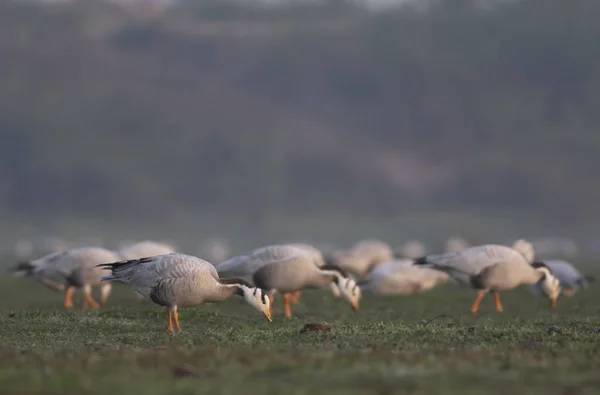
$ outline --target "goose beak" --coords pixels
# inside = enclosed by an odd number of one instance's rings
[[[269,322],[272,322],[272,318],[271,311],[269,310],[263,312],[266,318]]]
[[[355,312],[359,310],[359,302],[357,301],[353,301],[352,303],[352,307]]]
[[[551,298],[550,305],[551,308],[556,308],[557,306],[557,298]]]

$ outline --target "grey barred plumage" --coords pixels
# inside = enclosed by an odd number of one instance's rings
[[[113,280],[128,284],[134,287],[136,291],[156,304],[168,307],[169,320],[168,330],[173,332],[173,322],[176,330],[180,330],[177,309],[181,307],[195,306],[208,302],[218,302],[226,299],[234,294],[242,295],[246,301],[264,314],[271,321],[270,302],[262,290],[254,288],[246,281],[242,279],[221,279],[213,265],[206,261],[193,256],[177,253],[156,256],[133,260],[117,262],[110,264],[98,265],[103,269],[112,271],[109,275],[104,276],[103,280]]]

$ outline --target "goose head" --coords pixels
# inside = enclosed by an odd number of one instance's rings
[[[240,287],[245,301],[252,306],[258,310],[263,313],[263,314],[269,322],[272,322],[271,305],[270,299],[266,291],[260,288],[254,287],[248,287],[242,284]]]
[[[341,277],[336,277],[335,283],[342,297],[348,301],[351,305],[355,312],[359,310],[359,302],[361,295],[361,291],[359,287],[354,279],[350,277]]]
[[[561,288],[559,280],[555,277],[547,266],[542,262],[534,262],[532,265],[536,271],[540,273],[540,278],[538,282],[541,288],[544,293],[550,300],[551,308],[555,308],[557,304],[557,300],[561,292]]]

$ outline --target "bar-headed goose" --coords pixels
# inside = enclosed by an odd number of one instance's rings
[[[300,249],[296,249],[295,253],[287,257],[264,265],[254,273],[253,280],[256,285],[268,291],[271,298],[274,293],[279,292],[283,294],[285,313],[285,317],[291,317],[290,303],[293,296],[297,291],[308,288],[321,288],[335,282],[341,294],[352,306],[355,311],[359,309],[360,290],[355,281],[342,269],[336,266],[330,265],[319,267],[315,265],[312,258]]]
[[[544,293],[551,299],[551,307],[555,307],[557,298],[560,293],[560,285],[547,266],[539,262],[533,262],[534,256],[533,246],[525,240],[519,240],[511,247],[500,245],[485,245],[468,248],[461,251],[423,257],[415,260],[415,265],[422,265],[448,273],[454,279],[461,284],[472,287],[479,291],[471,309],[472,314],[477,312],[481,301],[487,292],[493,292],[497,311],[503,312],[499,292],[512,289],[520,285],[540,283]]]
[[[145,258],[98,265],[106,270],[111,270],[111,274],[102,277],[103,282],[113,280],[133,286],[137,292],[158,305],[167,307],[168,317],[167,331],[173,332],[173,324],[176,330],[181,331],[178,318],[178,308],[200,305],[206,302],[215,302],[222,301],[235,294],[243,297],[246,302],[263,313],[267,320],[271,322],[271,304],[269,298],[263,290],[254,287],[245,280],[238,278],[220,278],[213,265],[206,261],[196,257],[178,253],[173,253]]]
[[[105,303],[110,293],[111,283],[101,283],[100,279],[103,273],[94,266],[99,264],[111,262],[119,259],[118,253],[99,247],[84,247],[53,253],[27,263],[22,263],[18,266],[22,269],[28,268],[30,274],[47,285],[60,290],[64,290],[64,307],[69,308],[73,307],[72,296],[76,289],[83,289],[84,295],[83,308],[91,307],[96,308],[100,306],[92,297],[92,287],[101,287],[101,304]],[[52,285],[52,279],[58,279],[62,284]]]

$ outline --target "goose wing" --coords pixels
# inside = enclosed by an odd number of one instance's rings
[[[215,268],[208,262],[196,257],[183,254],[173,253],[169,254],[105,264],[98,265],[98,267],[111,270],[110,274],[102,277],[103,282],[112,280],[132,285],[136,290],[144,295],[149,295],[157,281],[168,281],[176,279],[189,278],[199,272],[208,272],[213,278],[218,278]]]

